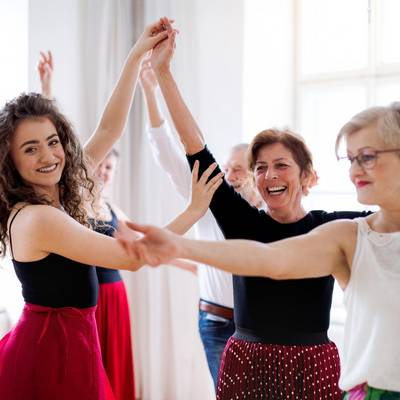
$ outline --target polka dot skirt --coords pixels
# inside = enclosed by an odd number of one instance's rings
[[[221,362],[217,394],[217,400],[258,399],[283,400],[340,400],[342,395],[338,385],[340,370],[340,362],[337,349],[334,343],[310,346],[299,345],[293,346],[262,344],[231,338],[227,344]]]

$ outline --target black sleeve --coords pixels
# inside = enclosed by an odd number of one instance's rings
[[[326,222],[329,222],[334,220],[343,219],[353,219],[363,217],[365,217],[373,213],[369,211],[356,212],[358,211],[333,211],[335,212],[326,213],[325,216]]]
[[[210,209],[223,233],[226,239],[240,238],[245,239],[254,239],[260,220],[260,215],[261,211],[251,205],[245,200],[224,180],[214,195],[210,205]],[[195,161],[199,160],[199,177],[212,163],[217,162],[206,146],[203,150],[195,154],[186,156],[192,170]],[[210,178],[216,175],[221,171],[218,165]]]

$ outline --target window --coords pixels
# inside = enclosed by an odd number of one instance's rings
[[[294,2],[295,27],[295,99],[294,126],[304,135],[312,150],[315,160],[315,164],[321,178],[318,186],[314,192],[314,201],[324,205],[327,195],[336,197],[335,204],[341,208],[353,209],[361,207],[354,201],[353,188],[347,176],[347,166],[341,166],[336,162],[333,149],[336,135],[343,124],[355,113],[367,107],[375,105],[386,105],[400,97],[400,48],[396,42],[400,29],[395,17],[400,11],[400,2],[393,0],[354,0],[350,2],[345,0],[299,0]]]
[[[386,105],[400,97],[400,49],[397,42],[400,32],[400,26],[397,20],[400,10],[400,2],[396,0],[306,0],[294,0],[295,30],[295,86],[294,125],[305,137],[311,148],[320,178],[319,184],[308,201],[309,208],[338,209],[366,209],[356,202],[353,188],[348,178],[347,166],[336,162],[333,149],[336,136],[341,127],[351,116],[367,107],[377,105]],[[335,285],[331,315],[330,337],[341,347],[345,312],[342,302],[343,292]]]
[[[365,206],[357,202],[354,190],[348,178],[348,167],[337,162],[334,152],[334,144],[338,131],[349,118],[366,107],[377,105],[386,105],[400,98],[400,48],[398,41],[400,30],[398,19],[400,12],[400,0],[286,0],[278,1],[268,0],[253,0],[245,3],[244,33],[243,104],[244,137],[247,142],[260,130],[274,126],[291,128],[304,136],[313,153],[315,165],[320,177],[318,185],[305,200],[305,206],[310,209],[341,210],[364,210]],[[330,335],[340,347],[345,313],[342,303],[342,291],[336,287],[332,307]]]

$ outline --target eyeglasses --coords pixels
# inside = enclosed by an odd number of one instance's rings
[[[400,152],[399,148],[395,149],[379,150],[370,149],[366,149],[362,150],[355,156],[351,156],[339,157],[338,160],[347,160],[350,162],[351,166],[356,159],[359,166],[364,169],[371,169],[375,167],[377,158],[379,154],[383,153],[396,152]]]

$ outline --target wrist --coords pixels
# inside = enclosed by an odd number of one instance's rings
[[[144,95],[147,100],[152,99],[155,97],[157,89],[157,86],[152,87],[150,86],[146,86],[142,84],[141,87]]]
[[[154,71],[158,81],[168,79],[172,76],[169,66],[170,65],[159,65],[154,68]]]
[[[41,92],[44,97],[51,97],[51,85],[47,83],[42,83],[41,86]]]
[[[180,258],[189,259],[190,259],[191,254],[190,247],[190,240],[185,238],[181,236],[180,236],[176,239],[178,240],[179,256]]]
[[[199,219],[205,214],[206,210],[200,210],[193,205],[191,204],[189,204],[186,209],[185,212],[186,214],[190,219],[192,221],[198,222],[196,221]]]
[[[146,53],[135,44],[132,48],[129,54],[128,59],[133,61],[136,62],[141,62],[143,59]]]

